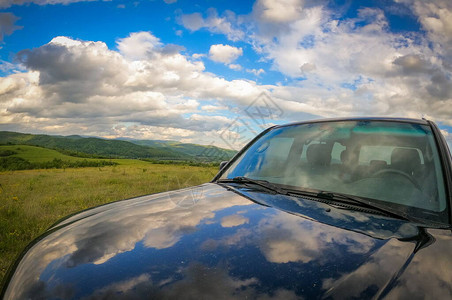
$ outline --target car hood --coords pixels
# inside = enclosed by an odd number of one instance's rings
[[[209,298],[227,299],[234,298],[361,298],[398,297],[412,294],[416,297],[448,298],[452,296],[452,263],[450,257],[452,246],[450,230],[425,229],[410,223],[360,211],[337,208],[309,199],[270,194],[238,186],[234,187],[209,183],[196,187],[124,200],[79,213],[55,225],[29,246],[14,266],[8,278],[5,299],[76,299]]]

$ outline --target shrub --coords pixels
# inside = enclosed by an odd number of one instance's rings
[[[117,165],[117,162],[105,161],[90,161],[86,160],[72,161],[66,161],[59,159],[55,158],[51,161],[40,163],[32,163],[22,158],[16,157],[6,157],[0,159],[0,171],[11,170],[39,169],[57,169],[72,168],[95,167],[99,167],[113,165]]]
[[[0,157],[5,157],[10,156],[16,154],[17,154],[17,152],[10,150],[1,150],[0,153]]]
[[[4,158],[0,158],[0,170],[19,170],[32,169],[34,168],[33,164],[26,160],[22,158],[18,157],[2,157]]]

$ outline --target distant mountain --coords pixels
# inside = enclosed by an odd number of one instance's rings
[[[187,144],[171,141],[134,140],[130,139],[126,140],[117,140],[89,137],[85,137],[77,135],[65,136],[58,136],[27,134],[14,132],[0,131],[0,144],[19,144],[32,145],[68,151],[76,155],[85,153],[87,154],[106,157],[129,158],[141,158],[161,160],[184,160],[211,161],[226,160],[231,158],[237,152],[230,150],[224,149],[212,146],[206,146],[194,144]]]
[[[161,149],[170,149],[173,151],[199,159],[220,158],[224,160],[228,160],[234,156],[238,151],[227,149],[221,148],[214,146],[210,146],[188,143],[183,143],[175,141],[149,140],[145,140],[127,139],[128,141],[133,143],[137,145],[146,146]]]

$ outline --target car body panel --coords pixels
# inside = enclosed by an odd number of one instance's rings
[[[4,299],[79,299],[102,299],[183,298],[187,299],[212,298],[224,299],[237,298],[328,298],[332,299],[394,297],[413,294],[420,298],[452,298],[452,262],[448,249],[452,249],[451,231],[444,229],[425,229],[408,222],[366,212],[334,207],[308,198],[279,195],[245,187],[208,183],[201,186],[120,201],[83,212],[58,223],[32,244],[16,265],[9,279]]]

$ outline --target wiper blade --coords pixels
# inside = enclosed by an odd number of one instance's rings
[[[353,204],[358,204],[365,207],[375,210],[379,211],[387,215],[408,221],[414,221],[420,223],[424,223],[424,221],[421,221],[416,218],[414,218],[406,213],[398,210],[394,210],[387,207],[383,205],[380,205],[372,201],[356,196],[339,193],[334,192],[330,192],[320,191],[317,196],[327,199],[344,199]]]
[[[287,195],[288,193],[287,191],[281,188],[276,185],[269,182],[265,180],[261,180],[253,179],[246,177],[242,176],[238,176],[231,179],[225,179],[219,180],[216,182],[222,183],[227,182],[238,183],[242,183],[246,184],[249,183],[257,185],[266,188],[266,189],[279,194]]]
[[[382,205],[377,204],[364,198],[359,197],[335,192],[319,191],[291,190],[288,193],[298,195],[303,195],[320,198],[338,203],[357,205],[361,207],[365,207],[379,212],[385,215],[408,221],[416,221],[420,223],[425,223],[413,218],[407,214],[403,212],[395,210],[395,211]]]
[[[320,198],[331,202],[356,205],[362,207],[368,208],[372,210],[380,212],[384,215],[407,221],[413,222],[424,226],[445,229],[452,229],[452,226],[449,224],[440,223],[425,219],[418,218],[411,215],[402,211],[388,207],[384,205],[376,203],[373,201],[357,196],[339,193],[335,192],[321,191],[309,190],[289,189],[287,190],[289,195],[308,196],[316,198]],[[335,204],[334,207],[339,208]]]
[[[425,219],[418,218],[399,210],[393,209],[366,199],[356,196],[339,193],[334,193],[322,191],[318,193],[322,195],[327,195],[327,197],[339,198],[343,198],[354,202],[355,203],[360,204],[369,208],[380,211],[388,215],[408,221],[413,222],[431,227],[440,228],[447,228],[447,229],[451,228],[450,224],[440,223]]]

